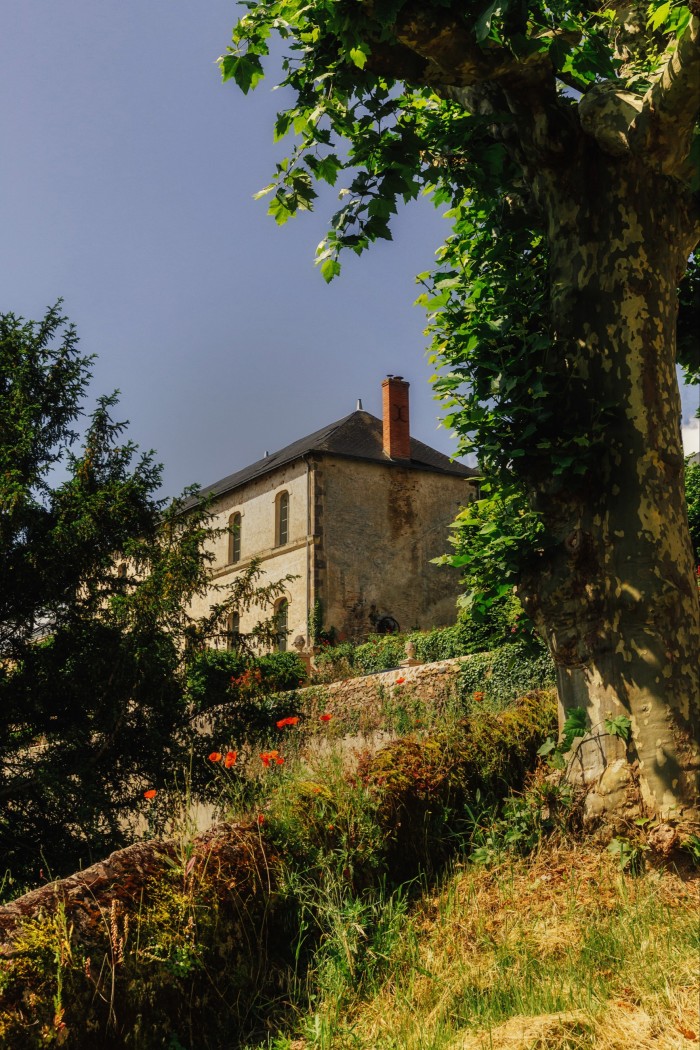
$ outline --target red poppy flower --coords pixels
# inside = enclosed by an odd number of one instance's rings
[[[320,720],[323,722],[329,722],[332,718],[333,717],[331,713],[325,713],[320,716]]]
[[[237,759],[237,751],[228,751],[226,755],[224,761],[224,765],[226,769],[230,768],[236,763]]]
[[[473,692],[473,697],[474,701],[479,703],[483,701],[485,696],[485,693],[481,691]]]
[[[144,798],[149,800],[154,798],[157,793],[157,789],[147,789],[143,794]]]
[[[270,761],[270,755],[267,753],[261,753],[260,758],[262,762],[265,767],[269,767]]]
[[[219,762],[222,758],[222,754],[216,751],[209,754],[208,759],[213,763]]]
[[[274,758],[277,765],[283,765],[285,761],[285,760],[282,756]]]
[[[277,728],[282,728],[286,726],[296,725],[299,721],[299,716],[289,716],[280,720],[276,722]]]
[[[257,819],[258,824],[261,825],[264,823],[265,818],[263,814],[258,814]]]
[[[399,685],[404,683],[405,682],[405,678],[404,677],[400,677],[396,679],[395,684]]]

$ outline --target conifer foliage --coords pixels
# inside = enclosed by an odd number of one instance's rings
[[[61,315],[60,302],[37,323],[8,314],[0,316],[0,813],[0,855],[12,878],[32,882],[94,861],[128,840],[129,828],[140,815],[144,791],[171,781],[187,754],[190,711],[185,697],[186,669],[194,653],[223,630],[229,612],[274,600],[281,584],[260,586],[257,566],[240,575],[233,590],[223,592],[208,617],[196,619],[187,610],[192,597],[210,590],[211,539],[216,536],[206,504],[191,489],[172,503],[158,497],[162,467],[124,438],[125,425],[112,419],[117,396],[101,397],[80,438],[78,432],[92,359],[79,353],[76,329]],[[260,639],[277,631],[272,618],[257,629]],[[235,643],[245,649],[246,639],[240,634]]]

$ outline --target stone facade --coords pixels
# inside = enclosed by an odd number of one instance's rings
[[[325,622],[336,627],[342,637],[363,641],[376,625],[394,621],[402,631],[446,625],[455,621],[455,603],[459,590],[459,572],[431,562],[448,550],[448,527],[467,500],[470,493],[463,477],[440,475],[398,464],[387,465],[329,458],[315,469],[316,519],[319,541],[316,551],[315,591],[322,605]]]
[[[307,467],[303,460],[297,460],[251,481],[239,488],[222,495],[215,505],[213,525],[226,529],[233,514],[240,514],[240,561],[232,564],[229,559],[229,539],[225,534],[219,537],[215,551],[214,583],[224,585],[232,580],[237,573],[248,567],[252,558],[259,560],[263,573],[261,583],[277,581],[287,576],[296,577],[284,586],[289,610],[288,622],[289,638],[292,643],[298,635],[307,640],[309,611],[313,606],[308,584],[312,572],[314,538],[308,527],[309,501],[309,479]],[[281,546],[276,543],[276,500],[285,492],[289,495],[289,525],[287,542]],[[240,613],[240,630],[246,634],[268,611],[255,608]],[[207,611],[210,601],[202,597],[193,607],[193,614],[200,615]]]
[[[264,572],[264,582],[295,576],[286,584],[288,644],[309,645],[309,621],[315,605],[319,602],[325,628],[335,627],[341,639],[363,640],[375,630],[429,628],[454,622],[459,573],[431,562],[448,549],[448,528],[460,508],[473,496],[472,471],[409,437],[408,386],[399,376],[384,381],[384,422],[361,410],[205,490],[215,493],[215,524],[224,527],[236,523],[238,540],[235,551],[227,535],[219,538],[215,552],[215,583],[225,584],[257,557]],[[247,633],[263,613],[256,609],[241,613],[239,629]],[[280,536],[280,500],[284,493],[288,502],[287,528]],[[204,598],[192,609],[195,614],[204,613],[209,602]],[[394,421],[389,439],[385,416],[394,409]]]

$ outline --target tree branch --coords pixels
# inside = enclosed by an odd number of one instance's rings
[[[557,96],[557,77],[548,52],[539,52],[520,58],[504,47],[480,48],[469,25],[452,16],[447,9],[431,8],[427,10],[421,4],[409,2],[398,14],[391,42],[382,41],[373,45],[367,68],[375,73],[410,83],[428,86],[444,97],[457,101],[471,111],[485,115],[508,113],[515,117],[517,130],[510,135],[512,148],[523,147],[531,158],[553,157],[566,151],[570,145],[572,131],[570,117]],[[494,137],[501,141],[504,135],[494,127]]]
[[[397,14],[393,31],[394,41],[376,41],[366,67],[378,74],[435,88],[463,88],[486,82],[508,82],[512,87],[554,82],[554,71],[548,52],[537,52],[525,57],[518,57],[504,47],[480,47],[470,25],[453,16],[447,8],[426,8],[418,2],[408,2]],[[371,9],[371,0],[366,0],[366,6]]]
[[[407,4],[398,15],[395,32],[398,43],[426,60],[423,75],[427,84],[438,87],[463,87],[486,81],[507,81],[513,85],[553,80],[553,69],[547,53],[536,53],[526,58],[518,58],[504,48],[482,49],[466,25],[449,14],[448,10],[426,9],[422,4]]]
[[[630,130],[630,145],[635,153],[646,155],[664,174],[682,177],[690,149],[694,125],[700,112],[700,18],[694,14],[660,75],[644,96],[641,111]]]

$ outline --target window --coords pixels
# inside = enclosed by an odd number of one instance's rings
[[[275,618],[277,630],[277,640],[276,645],[277,651],[283,652],[287,650],[288,622],[288,612],[289,604],[287,598],[281,598],[275,606]]]
[[[241,513],[233,513],[229,519],[229,553],[228,560],[229,564],[237,563],[241,558]]]
[[[289,539],[289,495],[286,491],[279,494],[276,499],[276,545],[281,546],[287,544]]]
[[[237,648],[238,637],[240,633],[240,616],[238,612],[234,611],[229,616],[227,621],[226,640],[226,649],[232,649]]]

